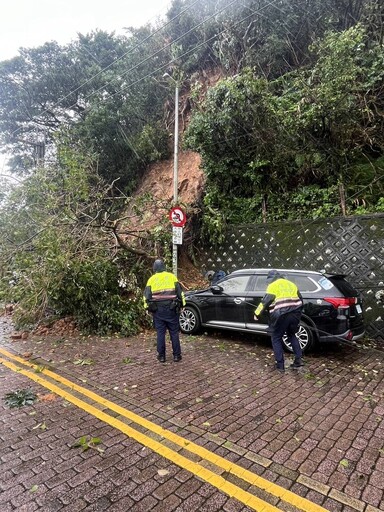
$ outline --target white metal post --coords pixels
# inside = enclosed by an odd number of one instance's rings
[[[178,82],[175,81],[175,112],[174,145],[174,174],[173,178],[174,190],[173,197],[174,201],[174,205],[177,205],[178,199],[178,117],[179,91]],[[173,242],[173,251],[172,255],[173,271],[174,274],[177,278],[178,264],[178,245]]]

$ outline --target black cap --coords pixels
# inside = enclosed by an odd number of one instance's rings
[[[164,262],[162,259],[156,259],[153,265],[153,271],[154,273],[159,272],[165,271],[166,269]]]
[[[277,270],[273,269],[268,272],[267,279],[267,283],[270,283],[279,278],[283,277]]]

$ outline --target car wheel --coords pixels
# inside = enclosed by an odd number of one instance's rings
[[[314,337],[312,333],[311,328],[307,325],[303,323],[300,323],[298,331],[297,330],[296,335],[303,353],[307,352],[314,347]],[[287,340],[287,336],[284,334],[283,339],[284,348],[289,352],[293,352],[292,345]]]
[[[185,334],[195,334],[199,331],[201,326],[199,317],[197,312],[193,307],[185,306],[181,312],[179,318],[179,323],[181,332]]]

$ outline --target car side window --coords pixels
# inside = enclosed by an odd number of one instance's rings
[[[291,281],[296,284],[300,292],[315,292],[319,290],[319,287],[315,280],[313,279],[309,276],[294,274],[289,274],[285,277]]]
[[[264,274],[266,275],[256,275],[252,277],[252,283],[251,290],[254,291],[265,293],[267,286],[266,280],[268,275]]]
[[[222,282],[218,285],[222,288],[224,293],[245,293],[249,279],[249,275],[243,275],[231,277]]]
[[[319,290],[319,287],[315,280],[309,276],[294,274],[285,273],[285,277],[296,284],[300,292],[314,292]],[[261,292],[265,293],[267,286],[267,274],[263,275],[257,275],[252,277],[251,289],[257,292]]]

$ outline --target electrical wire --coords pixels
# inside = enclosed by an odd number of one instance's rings
[[[232,1],[192,28],[168,44],[164,46],[159,50],[141,61],[130,69],[106,82],[104,85],[84,98],[85,101],[102,90],[108,85],[112,84],[116,79],[120,79],[160,53],[169,47],[182,39],[191,32],[198,28],[218,15],[237,2],[237,0]],[[63,100],[69,97],[95,78],[108,69],[114,64],[143,45],[147,41],[170,24],[184,13],[193,7],[199,0],[197,0],[156,31],[148,36],[134,47],[116,59],[97,73],[91,77],[79,86],[71,91],[65,96],[61,98],[50,107],[50,110],[46,109],[39,114],[40,116],[50,112],[55,106],[58,107]],[[224,29],[212,37],[172,60],[136,81],[123,87],[124,90],[132,87],[143,80],[168,67],[174,62],[192,53],[197,49],[205,45],[212,40],[229,30]],[[252,16],[259,15],[261,11],[272,6],[283,12],[275,5],[279,0],[272,0],[257,10],[248,9],[252,12],[247,16],[235,23],[232,28],[242,23]],[[10,134],[12,136],[23,128],[19,127]],[[75,103],[66,108],[70,109],[78,105]],[[108,96],[113,97],[118,92]],[[292,36],[292,32],[288,31]],[[84,111],[88,111],[85,107]],[[30,117],[33,121],[33,116]]]
[[[186,56],[195,51],[228,30],[224,29],[199,45],[166,63],[137,80],[123,87],[118,91],[108,96],[111,97],[119,93],[123,90],[129,89],[147,78],[170,66],[174,62]],[[157,33],[182,14],[196,4],[198,0],[185,9],[157,31],[146,38],[142,42],[107,66],[77,88],[69,93],[64,97],[58,100],[56,107],[61,101],[69,96],[101,73],[123,57],[136,49],[142,44]],[[218,14],[234,4],[236,0],[234,0],[205,20],[194,27],[172,42],[172,44],[180,40],[193,30],[201,26]],[[270,6],[273,6],[280,10],[274,5],[278,0],[273,0],[256,11],[251,9],[251,13],[234,24],[232,28],[242,23],[252,16],[260,14],[262,10]],[[141,65],[171,45],[166,46],[140,62],[136,65],[117,77],[121,78]],[[116,78],[114,78],[92,93],[84,99],[87,99],[101,90],[113,82]],[[252,133],[246,132],[245,134],[229,140],[225,139],[226,143],[248,136],[255,137]],[[363,190],[382,179],[382,175],[361,190]],[[304,230],[304,226],[302,229],[289,236],[294,236]],[[361,191],[355,193],[356,197]],[[16,129],[12,134],[17,133]],[[352,195],[349,199],[354,198]],[[291,31],[287,31],[292,35]],[[70,108],[77,104],[73,104]],[[317,221],[314,218],[313,222]],[[233,145],[230,147],[233,149]]]
[[[193,27],[174,40],[173,40],[161,48],[121,74],[111,80],[95,91],[93,91],[83,99],[86,100],[104,89],[108,85],[113,84],[116,79],[120,79],[127,75],[168,48],[181,40],[186,36],[213,18],[238,1],[239,0],[233,0],[223,8],[210,16],[203,21]],[[108,95],[108,98],[111,98],[122,91],[129,89],[135,85],[165,69],[170,67],[171,64],[194,52],[201,47],[205,45],[222,32],[220,32],[207,40],[171,60],[135,81],[120,88],[120,90]],[[269,3],[273,3],[279,0],[273,0]],[[69,108],[76,106],[76,104],[72,104]],[[92,110],[92,107],[88,110]]]
[[[143,40],[127,52],[102,69],[79,86],[71,91],[65,96],[61,98],[50,107],[50,110],[47,109],[40,113],[40,116],[50,112],[55,107],[59,107],[61,102],[76,92],[88,83],[110,68],[114,64],[137,49],[143,46],[143,44],[160,32],[187,11],[191,9],[200,0],[197,0],[153,33],[149,35]],[[179,41],[191,32],[219,14],[229,7],[237,2],[237,0],[232,0],[231,2],[198,24],[194,26],[189,30],[154,53],[142,60],[137,64],[116,77],[115,77],[108,81],[101,87],[84,98],[85,101],[102,90],[108,85],[112,84],[116,79],[120,79],[163,51],[167,48]],[[19,127],[9,135],[12,136],[23,128]],[[172,61],[164,65],[160,69],[167,67],[177,59],[173,59]],[[139,82],[154,74],[153,72],[142,78]],[[78,104],[75,103],[67,107],[67,110],[74,107]],[[273,0],[271,3],[277,2],[279,0]],[[38,116],[31,116],[32,121],[34,117]],[[114,93],[111,97],[118,93]],[[179,58],[183,57],[183,55],[178,57]],[[136,84],[135,81],[132,86]]]

